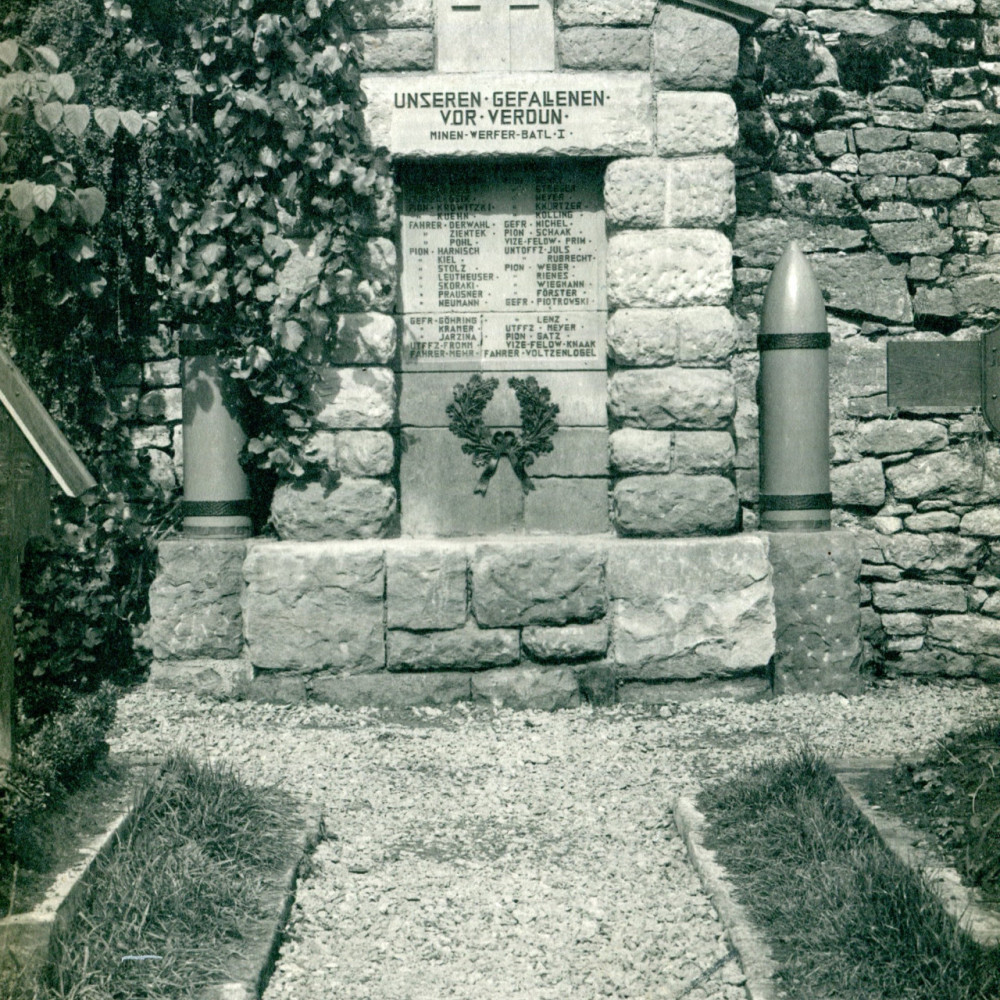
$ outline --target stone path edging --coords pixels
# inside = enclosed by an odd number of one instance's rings
[[[964,885],[957,871],[949,865],[934,851],[916,846],[918,841],[927,840],[925,836],[896,816],[877,811],[869,803],[857,781],[856,772],[880,768],[883,761],[871,761],[869,769],[852,760],[851,766],[834,771],[841,788],[876,831],[882,841],[897,858],[918,875],[922,875],[945,909],[970,936],[982,945],[993,946],[1000,944],[1000,913],[984,907],[980,892]]]
[[[321,811],[311,810],[305,815],[302,827],[292,853],[293,859],[264,901],[264,906],[277,914],[269,931],[252,936],[245,942],[244,965],[251,971],[241,979],[212,986],[201,995],[201,1000],[260,1000],[275,966],[287,922],[294,902],[297,882],[315,848],[325,837],[324,819]]]
[[[746,978],[745,987],[749,1000],[778,1000],[778,994],[773,978],[777,966],[768,947],[751,923],[743,906],[733,898],[731,887],[715,857],[715,852],[705,848],[702,833],[706,818],[697,809],[692,801],[684,796],[679,796],[674,806],[674,819],[688,850],[688,855],[715,907],[733,946],[738,953]]]

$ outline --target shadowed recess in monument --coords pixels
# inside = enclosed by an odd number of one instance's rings
[[[602,164],[592,161],[557,164],[509,161],[498,163],[405,164],[401,168],[401,299],[402,317],[400,418],[402,449],[400,469],[402,533],[408,536],[562,531],[584,533],[608,531],[607,495],[606,338],[607,309]],[[491,442],[492,457],[481,454],[477,442]]]

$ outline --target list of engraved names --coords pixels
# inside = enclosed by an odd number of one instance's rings
[[[432,177],[421,171],[406,185],[402,219],[402,299],[404,315],[403,368],[552,367],[604,367],[605,296],[604,221],[600,206],[600,176],[588,166],[575,164],[552,167],[504,166],[439,168]]]

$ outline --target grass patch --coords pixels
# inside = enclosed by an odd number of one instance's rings
[[[179,755],[169,760],[147,796],[131,829],[118,847],[94,866],[83,904],[66,930],[55,940],[54,959],[40,983],[39,1000],[123,1000],[194,997],[211,984],[226,981],[229,968],[242,955],[242,942],[261,918],[272,917],[262,902],[265,893],[289,863],[298,827],[297,812],[289,798],[278,790],[249,787],[227,769],[201,765]]]
[[[935,751],[919,763],[898,764],[888,779],[872,783],[866,790],[871,799],[928,834],[958,871],[967,885],[981,889],[985,900],[1000,908],[1000,718],[946,736]]]
[[[764,931],[781,968],[778,977],[792,999],[832,996],[848,1000],[991,1000],[1000,996],[1000,953],[976,944],[955,926],[925,882],[886,849],[870,826],[845,799],[829,767],[813,753],[804,750],[787,761],[767,763],[702,792],[698,803],[709,821],[705,841],[727,869],[741,901]]]

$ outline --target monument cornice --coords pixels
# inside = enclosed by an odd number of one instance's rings
[[[771,16],[777,4],[777,0],[683,0],[682,6],[687,6],[734,21],[742,29],[753,30]]]

